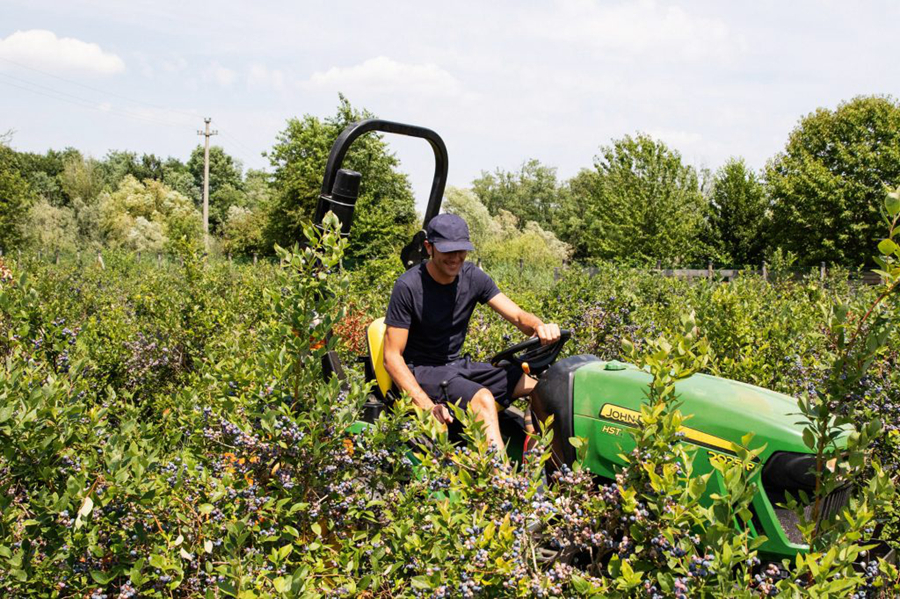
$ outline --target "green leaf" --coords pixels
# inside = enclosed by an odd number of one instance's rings
[[[321,536],[322,532],[321,526],[317,523],[312,523],[311,528],[314,533],[318,536]]]
[[[576,592],[582,595],[587,593],[591,590],[591,586],[589,582],[580,576],[574,575],[571,580]]]
[[[101,585],[106,585],[116,577],[116,574],[106,573],[96,570],[94,570],[89,573],[94,581]]]
[[[288,544],[278,550],[278,556],[279,560],[284,560],[293,550],[293,544]]]
[[[878,250],[884,255],[888,256],[894,254],[900,247],[893,240],[889,239],[883,239],[878,245]]]
[[[815,449],[816,445],[816,441],[813,433],[808,427],[803,430],[802,436],[804,443],[807,447],[811,449]]]
[[[286,593],[290,590],[292,582],[292,577],[288,576],[284,577],[278,577],[273,580],[273,585],[276,591],[280,593]]]
[[[890,217],[893,217],[900,213],[900,190],[887,194],[885,201],[885,207]]]
[[[412,587],[420,589],[429,589],[433,587],[429,579],[425,575],[421,575],[415,577],[411,579]]]

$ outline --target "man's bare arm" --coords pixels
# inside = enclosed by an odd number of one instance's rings
[[[446,406],[436,405],[424,391],[418,383],[403,358],[403,354],[408,340],[408,329],[390,326],[386,326],[384,349],[384,366],[394,383],[403,391],[409,394],[414,403],[421,408],[431,412],[440,422],[449,423],[453,420]]]
[[[504,318],[515,326],[526,335],[539,337],[544,345],[557,341],[560,336],[560,330],[557,324],[546,324],[538,317],[524,310],[504,294],[500,293],[488,301],[488,305]]]

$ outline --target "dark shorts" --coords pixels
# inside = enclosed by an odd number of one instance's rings
[[[495,367],[487,363],[471,361],[467,356],[446,365],[438,366],[410,366],[413,375],[426,394],[436,403],[457,403],[464,410],[474,395],[484,387],[490,390],[496,402],[506,408],[513,402],[512,394],[523,373],[521,367],[514,364],[504,367]],[[445,398],[441,386],[442,381],[448,381],[447,393]]]

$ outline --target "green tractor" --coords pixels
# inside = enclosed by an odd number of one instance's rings
[[[716,462],[739,462],[733,447],[748,433],[754,433],[754,444],[766,446],[749,467],[759,486],[751,505],[751,535],[767,538],[758,550],[765,559],[780,560],[805,550],[795,512],[781,507],[788,494],[797,497],[800,491],[813,492],[815,457],[802,440],[802,427],[797,424],[796,399],[780,393],[718,377],[697,374],[676,384],[683,415],[691,417],[682,442],[697,447],[693,473],[697,476],[713,473],[706,494],[725,492],[724,481],[712,465]],[[539,382],[534,391],[553,416],[554,437],[561,441],[555,461],[571,465],[577,457],[569,439],[579,436],[589,441],[584,464],[597,478],[610,479],[626,464],[619,456],[630,452],[635,444],[627,429],[640,426],[640,411],[652,375],[633,365],[582,354],[557,360],[570,335],[567,330],[556,344],[543,347],[533,338],[501,351],[490,360],[497,365],[505,361],[523,362]],[[339,168],[353,140],[373,130],[427,139],[435,154],[436,169],[422,229],[400,253],[407,269],[427,258],[423,245],[425,225],[440,211],[448,165],[446,148],[440,137],[429,129],[371,118],[349,125],[334,143],[327,165],[316,215],[317,225],[329,210],[340,218],[343,236],[350,233],[361,175]],[[367,379],[373,382],[373,392],[364,408],[365,419],[371,422],[398,394],[383,366],[384,319],[378,319],[367,328],[368,355],[362,357]],[[501,413],[501,429],[508,438],[507,451],[514,460],[520,458],[525,441],[523,413],[513,407]],[[848,503],[851,489],[843,486],[827,497],[819,517],[828,518]],[[323,359],[325,375],[342,374],[342,365],[332,351]]]

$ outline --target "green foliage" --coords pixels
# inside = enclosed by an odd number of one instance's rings
[[[111,247],[138,250],[160,250],[165,247],[170,247],[180,239],[197,239],[201,233],[199,215],[188,199],[158,181],[149,179],[142,183],[130,175],[125,177],[117,190],[112,193],[105,193],[100,200],[101,227],[106,240]]]
[[[802,257],[804,264],[817,264],[821,261],[836,262],[853,268],[868,261],[871,241],[878,234],[880,219],[879,213],[885,186],[893,187],[900,184],[900,105],[890,97],[856,97],[832,110],[821,108],[803,118],[791,134],[783,153],[771,161],[766,170],[766,179],[772,203],[772,230],[775,244]]]
[[[687,264],[708,257],[709,251],[698,242],[707,216],[708,204],[700,192],[697,174],[693,168],[682,163],[681,156],[661,142],[642,134],[635,137],[626,136],[601,149],[601,153],[595,160],[596,173],[582,174],[570,188],[573,194],[581,194],[571,202],[584,210],[575,222],[582,224],[580,234],[584,236],[584,255],[597,258],[616,259],[638,263],[660,260],[667,264]],[[574,233],[571,220],[567,228]]]
[[[446,212],[458,215],[464,219],[469,227],[470,237],[477,251],[499,235],[499,224],[473,190],[453,187],[446,188],[442,209]]]
[[[265,213],[258,209],[252,210],[234,205],[229,208],[226,218],[222,224],[223,250],[229,254],[242,255],[248,255],[253,253],[266,254],[265,235],[266,224]]]
[[[322,120],[310,115],[289,120],[269,155],[274,171],[274,186],[277,193],[270,217],[268,235],[271,241],[283,245],[290,245],[300,238],[303,225],[313,217],[321,187],[324,170],[331,147],[344,128],[352,122],[371,117],[371,113],[356,111],[342,95],[336,115]],[[343,167],[362,173],[360,197],[357,202],[348,257],[351,261],[386,255],[410,240],[415,223],[414,201],[407,177],[396,170],[399,164],[380,135],[365,135],[354,143],[343,162]]]
[[[139,156],[136,152],[112,150],[108,153],[100,163],[106,180],[107,189],[115,189],[129,175],[140,182],[147,180],[163,181],[168,170],[164,165],[163,160],[153,154],[143,154]]]
[[[766,219],[767,201],[764,190],[755,173],[747,167],[743,159],[731,159],[716,172],[712,184],[710,222],[713,241],[732,266],[758,265],[762,262],[766,241]]]
[[[675,596],[745,597],[755,595],[768,596],[773,582],[768,576],[752,577],[752,568],[759,563],[755,549],[763,539],[750,540],[748,525],[752,516],[749,507],[757,486],[749,466],[760,451],[737,447],[738,462],[730,464],[716,463],[713,475],[692,476],[693,455],[679,441],[683,436],[683,417],[678,410],[677,382],[705,369],[711,357],[708,340],[699,337],[694,316],[681,316],[678,328],[669,339],[662,337],[648,341],[642,352],[629,340],[624,343],[625,352],[634,363],[649,370],[653,377],[641,413],[641,427],[632,432],[637,446],[626,458],[629,466],[616,478],[627,505],[635,505],[637,515],[626,539],[632,539],[628,550],[615,556],[609,566],[611,574],[643,573],[637,578],[649,594],[671,593]],[[708,485],[715,485],[723,491],[712,495],[713,505],[704,506],[699,499]],[[619,589],[633,588],[636,584],[621,574],[616,584]],[[744,446],[750,442],[752,433],[743,439]]]
[[[598,230],[592,227],[595,221],[593,214],[602,209],[603,203],[601,192],[600,174],[595,170],[583,169],[567,182],[560,195],[560,206],[554,217],[554,228],[561,239],[573,247],[575,259],[583,260],[593,257],[594,245],[590,235],[598,234]]]
[[[72,154],[63,161],[63,170],[59,175],[60,187],[72,205],[77,199],[87,205],[93,204],[105,187],[106,182],[103,176],[102,168],[99,162],[92,158],[86,158],[80,154]]]
[[[228,154],[219,146],[212,145],[209,149],[209,190],[211,196],[217,191],[224,187],[229,186],[235,189],[242,189],[242,167],[240,162]],[[186,164],[187,169],[193,177],[196,186],[202,189],[204,176],[204,149],[203,145],[198,145],[192,152]]]
[[[210,146],[209,153],[209,215],[210,231],[219,232],[232,206],[244,206],[246,202],[240,162],[229,155],[220,146]],[[193,151],[186,165],[187,170],[193,178],[194,188],[202,191],[204,174],[204,146],[198,145]],[[202,194],[196,200],[197,209],[202,210]]]
[[[451,187],[447,190],[445,206],[446,211],[463,217],[469,226],[470,234],[476,249],[472,257],[492,266],[517,262],[521,258],[526,259],[532,267],[548,269],[559,265],[571,256],[571,248],[566,244],[558,240],[553,233],[545,230],[537,222],[529,221],[520,229],[518,219],[513,213],[501,208],[496,215],[492,217],[485,206],[480,202],[475,192]]]
[[[547,269],[558,266],[572,254],[568,245],[558,240],[553,233],[545,230],[538,224],[532,221],[526,223],[523,229],[518,228],[515,216],[502,210],[494,220],[498,234],[484,244],[477,254],[488,264],[511,263],[516,262],[520,259],[526,260],[532,267]]]
[[[531,221],[552,226],[554,213],[560,203],[560,186],[557,180],[556,169],[542,164],[538,160],[532,159],[524,162],[518,172],[504,171],[498,168],[493,174],[482,171],[481,176],[472,182],[472,191],[491,214],[497,216],[502,209],[511,213],[522,222]]]
[[[654,374],[634,461],[615,484],[597,484],[585,469],[561,470],[544,481],[549,434],[521,467],[511,468],[486,451],[483,433],[470,422],[468,447],[455,446],[426,414],[411,414],[405,401],[368,429],[351,428],[367,390],[353,367],[345,384],[321,381],[321,353],[338,348],[350,366],[349,336],[383,311],[392,283],[402,268],[395,255],[345,272],[339,268],[345,246],[330,219],[325,233],[306,228],[307,247],[279,250],[280,262],[249,265],[209,262],[185,247],[182,266],[107,252],[105,271],[94,263],[41,264],[26,257],[0,275],[0,513],[0,590],[9,597],[135,593],[147,597],[242,596],[268,597],[361,594],[392,596],[471,593],[486,596],[642,596],[652,589],[663,597],[764,597],[777,587],[783,595],[838,593],[863,583],[841,541],[807,561],[767,569],[754,562],[753,549],[741,527],[753,481],[740,466],[719,469],[705,481],[690,482],[691,454],[677,440],[684,421],[677,411],[678,380],[697,370],[721,369],[740,379],[766,381],[799,394],[804,381],[779,352],[796,351],[811,370],[829,358],[824,315],[810,298],[838,297],[859,307],[878,297],[870,290],[822,286],[817,279],[768,283],[755,278],[729,283],[679,281],[606,265],[593,277],[576,269],[565,270],[559,283],[529,288],[515,273],[497,275],[502,287],[523,307],[577,328],[572,353],[587,351],[646,364]],[[466,348],[481,358],[499,348],[512,326],[479,308]],[[873,408],[897,401],[897,356],[886,351],[872,361],[888,382],[863,400]],[[698,502],[707,484],[723,489],[711,506]],[[854,522],[865,525],[876,502],[861,503]],[[889,475],[897,453],[887,446],[878,449]],[[753,343],[772,342],[751,362]],[[787,315],[768,316],[766,306],[797,318],[791,329]],[[633,340],[634,353],[622,353],[621,339]],[[741,460],[752,459],[752,450],[739,449]],[[681,319],[695,305],[696,319]],[[894,254],[885,273],[897,268]],[[879,576],[864,582],[885,585]]]
[[[63,172],[67,161],[82,156],[75,148],[67,148],[61,151],[49,150],[44,154],[25,152],[16,152],[16,160],[19,171],[37,195],[42,197],[55,206],[64,206],[68,204],[70,199],[63,191],[60,184],[60,176]]]
[[[0,145],[0,247],[7,251],[21,246],[27,234],[26,227],[29,209],[36,199],[29,184],[19,171],[19,164],[14,152],[4,145]]]
[[[73,209],[64,207],[55,207],[42,198],[31,209],[27,228],[29,245],[47,251],[59,250],[64,251],[74,251],[79,247],[78,227]]]

